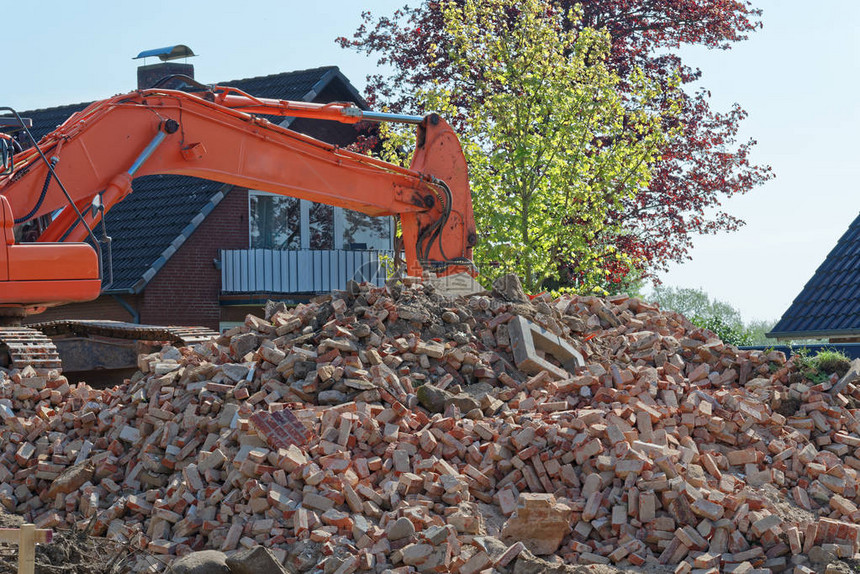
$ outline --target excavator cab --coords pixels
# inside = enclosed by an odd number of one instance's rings
[[[14,219],[9,202],[5,196],[0,195],[0,307],[15,307],[44,306],[44,302],[50,301],[52,305],[93,300],[99,296],[101,285],[97,252],[87,243],[16,243],[13,229]]]
[[[6,175],[12,173],[14,166],[13,158],[16,148],[19,152],[21,148],[18,144],[8,133],[4,133],[4,131],[16,131],[20,129],[28,129],[33,126],[31,118],[22,118],[10,108],[2,107],[0,112],[12,112],[14,117],[4,115],[0,117],[0,175]]]
[[[101,289],[100,266],[97,252],[87,243],[16,242],[14,227],[17,223],[8,198],[0,193],[0,324],[8,322],[9,318],[14,322],[20,316],[39,312],[46,307],[75,302],[84,302],[97,298]],[[14,152],[21,149],[10,135],[0,132],[0,176],[11,174],[14,169]],[[32,120],[20,117],[13,109],[3,107],[0,111],[10,112],[14,116],[0,116],[0,129],[24,130],[30,135],[28,130],[32,125]]]
[[[9,137],[4,134],[0,133],[0,175],[3,175],[11,173],[13,168],[13,146]]]

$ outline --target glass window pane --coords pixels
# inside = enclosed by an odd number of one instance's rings
[[[315,203],[311,203],[309,211],[309,219],[310,249],[317,250],[329,250],[334,248],[334,210],[333,206]]]
[[[369,216],[352,210],[343,209],[344,222],[343,233],[343,249],[358,249],[387,250],[391,249],[391,220],[388,216],[378,217]]]
[[[300,202],[297,198],[278,196],[272,196],[252,193],[249,197],[250,201],[249,217],[250,229],[250,248],[279,249],[300,249]]]

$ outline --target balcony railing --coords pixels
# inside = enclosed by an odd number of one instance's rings
[[[226,294],[235,293],[320,293],[338,289],[344,289],[348,280],[365,281],[383,285],[386,277],[386,264],[393,260],[394,251],[354,250],[290,250],[249,249],[245,250],[220,250],[221,272],[221,292]]]

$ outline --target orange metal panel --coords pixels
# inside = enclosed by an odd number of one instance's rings
[[[8,248],[14,241],[12,226],[13,218],[9,204],[5,197],[0,196],[0,281],[4,281],[8,280]]]
[[[14,243],[14,236],[13,229],[14,219],[9,202],[5,197],[0,196],[0,242],[6,245],[10,245]]]
[[[74,202],[85,207],[99,191],[107,189],[104,200],[106,209],[130,191],[124,174],[161,129],[169,135],[134,176],[162,173],[193,176],[254,189],[260,189],[356,210],[372,215],[388,215],[428,209],[416,199],[435,190],[427,175],[445,179],[444,174],[423,174],[364,155],[353,153],[193,95],[165,90],[129,94],[98,102],[74,116],[39,142],[44,155],[61,157],[55,171],[66,184]],[[40,157],[31,149],[18,154],[16,176],[0,176],[0,192],[9,199],[14,214],[26,214],[37,204],[47,173]],[[53,184],[33,215],[40,216],[66,207],[67,201],[57,184]],[[40,241],[57,241],[75,220],[74,214],[63,213],[51,226],[62,231],[44,234]],[[268,114],[284,113],[278,105],[246,96],[250,105],[261,106]],[[329,110],[316,110],[324,118]],[[72,231],[81,237],[83,228]],[[168,125],[179,126],[170,132]]]
[[[44,307],[58,306],[63,304],[89,301],[97,298],[100,292],[101,284],[100,280],[71,280],[67,281],[8,281],[0,282],[0,306],[31,306],[36,305]]]
[[[98,279],[98,262],[96,253],[89,245],[82,243],[30,243],[13,245],[7,248],[10,281],[41,281]]]

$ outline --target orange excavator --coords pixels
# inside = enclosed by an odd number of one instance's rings
[[[19,326],[23,318],[50,307],[98,298],[104,283],[102,243],[92,231],[110,209],[131,193],[133,178],[154,173],[192,176],[351,209],[373,216],[399,215],[408,274],[419,275],[425,270],[441,275],[472,270],[471,253],[476,237],[466,164],[457,135],[439,115],[415,116],[369,112],[348,103],[321,104],[257,98],[233,88],[194,84],[194,91],[147,89],[95,102],[24,151],[17,149],[11,137],[0,135],[0,352],[5,350],[6,366],[59,368],[59,359],[49,339],[40,331]],[[346,123],[391,121],[417,124],[416,149],[409,169],[322,142],[270,122],[261,115],[312,118]],[[16,242],[14,227],[38,218],[49,222],[33,242]],[[29,133],[26,121],[10,108],[0,107],[0,133],[5,125]]]

